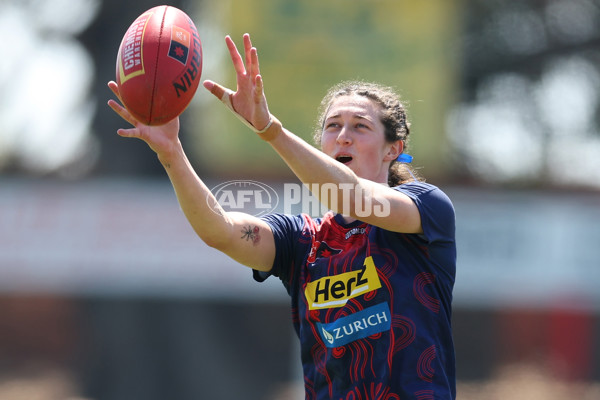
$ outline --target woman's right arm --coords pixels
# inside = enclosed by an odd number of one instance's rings
[[[107,104],[126,121],[132,124],[134,128],[117,130],[120,136],[137,138],[145,141],[157,155],[159,160],[165,169],[170,179],[182,210],[191,225],[200,238],[208,245],[221,251],[242,264],[258,270],[267,271],[271,269],[275,256],[275,247],[273,235],[269,225],[259,218],[243,213],[225,212],[211,192],[195,172],[186,155],[178,138],[179,126],[178,118],[162,126],[149,126],[141,124],[130,115],[128,111],[112,98]],[[119,99],[118,85],[114,82],[109,82],[109,87]]]
[[[275,248],[273,234],[268,224],[262,220],[249,214],[241,213],[225,212],[208,188],[195,172],[184,153],[180,145],[174,154],[167,157],[159,155],[159,159],[164,167],[172,183],[180,205],[186,217],[197,234],[206,244],[226,254],[237,261],[243,264],[258,270],[269,271],[272,267],[275,255]]]

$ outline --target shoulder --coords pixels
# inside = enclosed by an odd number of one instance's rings
[[[455,211],[451,200],[441,189],[434,185],[423,182],[411,182],[394,187],[394,189],[399,191],[411,198],[419,210],[421,216],[422,226],[426,236],[431,240],[435,238],[444,237],[454,237],[455,227]]]
[[[418,206],[422,203],[429,203],[441,207],[445,207],[449,208],[453,211],[454,208],[452,202],[445,192],[443,192],[438,186],[423,182],[409,182],[392,188],[403,193],[410,197]]]
[[[403,192],[412,197],[419,196],[429,193],[433,193],[447,197],[443,191],[438,187],[432,184],[424,182],[407,182],[409,183],[404,183],[397,186],[393,187],[393,189]]]

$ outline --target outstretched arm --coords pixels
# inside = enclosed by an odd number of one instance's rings
[[[243,36],[245,61],[241,56],[231,38],[227,35],[226,42],[237,76],[237,91],[234,92],[210,80],[204,81],[204,87],[224,103],[274,148],[281,157],[300,180],[310,187],[322,187],[327,184],[337,187],[336,193],[328,192],[329,196],[325,198],[321,192],[312,193],[330,208],[346,215],[392,231],[410,233],[422,233],[420,214],[415,204],[408,196],[385,185],[359,177],[349,168],[325,154],[284,128],[280,122],[270,114],[264,93],[262,77],[260,73],[257,51],[252,45],[249,34]]]
[[[127,110],[116,101],[112,99],[107,103],[114,111],[134,127],[129,129],[118,129],[118,135],[125,137],[137,138],[146,142],[155,153],[169,176],[182,210],[195,231],[204,242],[228,255],[239,262],[255,269],[267,271],[271,269],[275,254],[274,240],[270,227],[263,221],[251,215],[240,213],[228,213],[224,211],[203,181],[198,177],[185,154],[178,136],[179,130],[179,118],[175,119],[162,126],[147,126],[134,119]],[[109,82],[108,86],[119,99],[118,86],[115,82]]]

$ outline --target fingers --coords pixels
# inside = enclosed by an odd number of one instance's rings
[[[137,126],[138,122],[130,113],[126,108],[113,99],[109,99],[107,105],[124,120],[130,124],[135,127]],[[119,89],[117,83],[113,81],[108,82],[108,86],[118,99],[122,102],[119,93]],[[121,135],[121,129],[117,132]]]
[[[117,83],[113,81],[109,81],[108,84],[108,86],[115,95],[116,97],[120,99],[120,94],[119,90],[118,85]]]
[[[117,130],[117,134],[122,137],[130,138],[134,138],[138,137],[138,134],[139,130],[135,128],[126,129],[122,129],[122,128]]]
[[[137,121],[133,118],[127,110],[114,100],[110,99],[108,102],[109,107],[114,111],[126,121],[132,125],[136,126]],[[118,129],[117,134],[124,137],[135,137],[139,129],[135,128],[131,128],[129,129]]]
[[[130,122],[131,116],[127,110],[123,106],[112,99],[108,100],[108,105],[118,114],[124,119],[128,122]],[[120,95],[119,88],[117,83],[113,81],[109,81],[107,85],[114,95],[118,98],[121,103],[123,103]]]
[[[239,110],[244,115],[243,119],[247,122],[252,109],[248,101],[260,106],[264,103],[266,108],[266,101],[264,97],[263,81],[260,72],[257,49],[252,46],[250,35],[246,33],[243,36],[244,54],[245,58],[243,59],[230,36],[226,36],[225,40],[237,74],[237,91],[235,92],[222,86],[211,80],[204,80],[203,86],[232,110],[237,115]],[[237,104],[238,110],[233,106],[234,97]]]
[[[259,64],[258,59],[257,51],[256,47],[253,47],[251,41],[250,36],[247,32],[243,37],[244,41],[244,45],[246,60],[246,68],[249,76],[253,79],[260,74]]]
[[[246,59],[246,67],[248,75],[253,78],[260,73],[258,69],[258,63],[257,50],[254,46],[253,48],[250,36],[247,32],[243,37],[244,41],[244,47]]]
[[[229,51],[235,70],[238,75],[242,75],[246,73],[245,65],[239,52],[235,44],[228,34],[225,39],[227,47]]]
[[[260,73],[258,66],[258,57],[256,48],[252,46],[250,35],[247,33],[243,35],[244,51],[244,56],[243,59],[235,44],[229,35],[225,37],[227,47],[229,51],[235,70],[238,75],[247,75],[253,78]]]
[[[264,92],[264,84],[261,75],[257,75],[255,79],[255,84],[254,99],[253,99],[256,104],[260,103],[262,99]]]
[[[252,62],[251,53],[252,45],[249,34],[248,35],[247,33],[243,35],[244,48],[245,56],[245,60],[247,71],[250,75],[251,77],[252,75]]]
[[[110,99],[107,104],[114,111],[123,119],[127,122],[134,126],[135,126],[137,122],[133,116],[121,105],[119,103],[112,99]]]
[[[257,49],[253,47],[250,52],[251,64],[250,62],[252,72],[251,76],[254,77],[258,76],[260,73]]]
[[[219,99],[222,99],[224,94],[227,92],[231,92],[230,90],[210,80],[206,80],[203,82],[203,86]]]

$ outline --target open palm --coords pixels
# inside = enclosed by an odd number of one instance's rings
[[[149,145],[151,149],[159,155],[169,153],[173,150],[174,146],[179,141],[178,136],[180,126],[178,117],[175,118],[163,125],[157,126],[151,126],[143,124],[133,117],[126,108],[113,99],[109,99],[108,104],[116,113],[133,126],[133,128],[125,129],[120,129],[116,132],[121,136],[141,139]],[[120,101],[121,99],[117,82],[111,81],[107,84]]]

